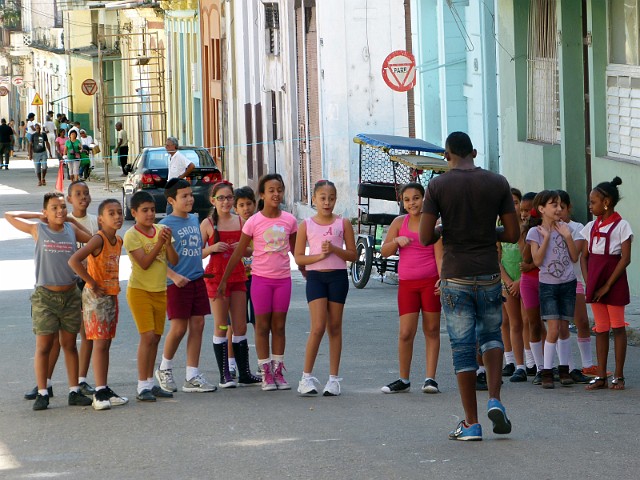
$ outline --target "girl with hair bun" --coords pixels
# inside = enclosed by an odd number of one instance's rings
[[[615,372],[610,388],[614,390],[625,390],[625,380],[623,371],[626,354],[627,339],[624,316],[624,306],[630,303],[629,286],[627,280],[626,269],[630,262],[633,233],[629,224],[614,210],[620,199],[618,187],[623,182],[618,176],[610,182],[601,182],[591,192],[589,198],[590,211],[597,218],[586,225],[581,232],[586,240],[581,260],[586,286],[586,301],[591,304],[595,320],[596,348],[599,369],[598,374],[586,388],[588,390],[606,389],[608,385],[606,364],[609,348],[609,330],[613,330],[615,353]]]

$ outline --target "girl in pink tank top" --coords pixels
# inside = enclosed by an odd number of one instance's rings
[[[251,373],[249,364],[248,347],[246,336],[247,325],[246,316],[246,277],[243,263],[238,263],[227,281],[224,296],[216,297],[216,293],[232,254],[241,237],[242,222],[239,216],[231,213],[231,209],[234,203],[233,184],[224,181],[216,184],[211,188],[210,201],[214,207],[213,214],[201,223],[201,232],[204,246],[203,257],[210,257],[205,270],[205,282],[214,319],[213,347],[220,373],[219,388],[233,388],[237,385],[258,385],[262,380]],[[238,382],[229,370],[228,320],[231,316],[232,346],[238,369]],[[251,252],[247,250],[246,255],[250,256]]]
[[[312,200],[317,209],[317,215],[300,223],[295,248],[295,259],[301,270],[306,272],[306,293],[310,311],[311,329],[306,346],[305,359],[302,378],[299,383],[298,391],[301,396],[317,395],[316,385],[320,382],[311,374],[325,330],[329,333],[330,375],[323,391],[324,396],[335,396],[340,394],[340,380],[338,375],[342,344],[342,316],[348,290],[348,281],[346,261],[356,261],[356,250],[353,230],[349,221],[333,214],[337,192],[334,184],[327,180],[320,180],[315,184]],[[305,252],[308,243],[310,252]]]
[[[412,182],[404,185],[400,191],[404,209],[408,214],[397,217],[392,223],[381,248],[381,256],[388,257],[399,253],[398,272],[399,276],[398,299],[399,321],[399,338],[398,342],[400,378],[381,388],[384,393],[393,393],[408,392],[410,388],[410,370],[414,341],[417,330],[420,311],[423,318],[423,329],[426,345],[426,377],[421,390],[425,393],[439,393],[438,385],[435,379],[440,346],[440,321],[439,274],[442,257],[442,239],[432,246],[423,246],[419,240],[419,227],[424,190],[421,184]]]

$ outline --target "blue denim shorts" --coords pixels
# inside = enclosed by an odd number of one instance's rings
[[[577,282],[575,279],[569,282],[558,284],[548,284],[540,282],[539,287],[540,309],[541,320],[562,320],[569,321],[573,320],[575,308]]]
[[[441,280],[441,299],[443,316],[446,322],[452,350],[455,373],[471,371],[476,371],[478,367],[476,355],[478,344],[482,353],[495,348],[504,349],[501,335],[502,315],[502,286],[500,280],[500,274],[487,275]]]

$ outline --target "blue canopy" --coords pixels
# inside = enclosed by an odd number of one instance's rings
[[[370,145],[388,150],[392,149],[424,152],[431,153],[445,153],[443,148],[419,139],[399,136],[376,134],[367,134],[361,133],[354,138],[354,142],[363,145]]]

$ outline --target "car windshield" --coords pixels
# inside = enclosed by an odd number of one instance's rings
[[[180,149],[179,151],[191,162],[197,167],[203,166],[210,167],[215,165],[210,155],[204,150],[200,149],[196,150],[192,149]],[[164,148],[160,149],[149,150],[147,154],[147,168],[152,169],[168,169],[169,154]]]

